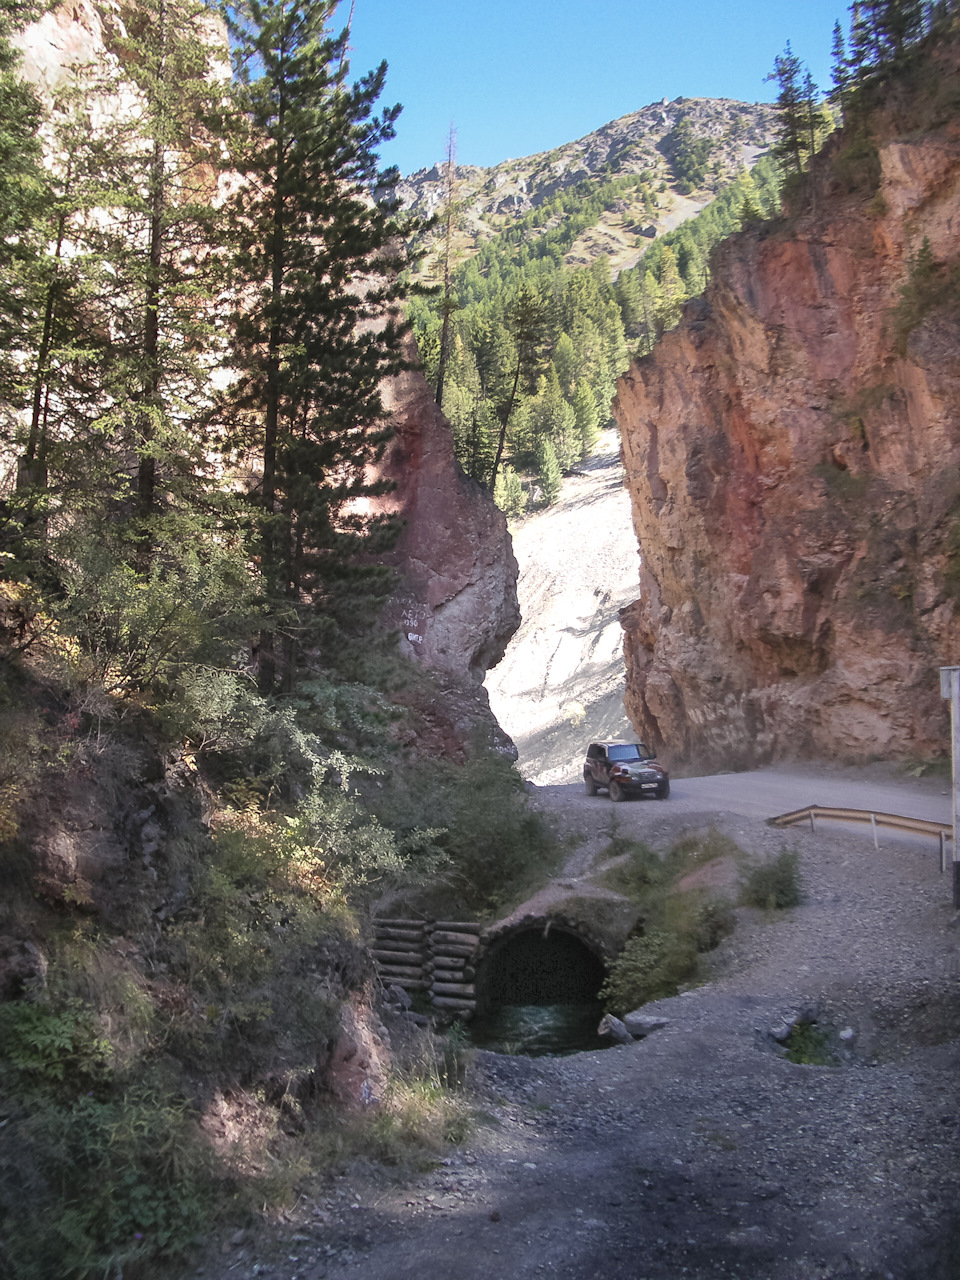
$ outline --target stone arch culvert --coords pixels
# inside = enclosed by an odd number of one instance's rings
[[[383,983],[423,992],[438,1014],[467,1021],[471,1039],[482,1047],[537,1054],[608,1046],[595,1034],[603,1011],[598,997],[622,938],[610,936],[579,917],[576,911],[553,911],[515,917],[485,927],[476,922],[440,922],[391,919],[377,921],[374,955]]]
[[[478,1014],[485,1015],[502,1005],[521,1006],[579,1003],[596,999],[606,977],[609,958],[605,944],[577,919],[551,915],[525,918],[499,927],[495,926],[481,934],[474,962],[476,1007]]]

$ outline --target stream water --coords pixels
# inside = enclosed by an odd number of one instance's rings
[[[534,1056],[561,1055],[582,1051],[610,1047],[613,1041],[597,1036],[597,1027],[605,1011],[598,999],[576,1003],[501,1005],[477,1017],[468,1027],[471,1041],[478,1047],[500,1052]]]

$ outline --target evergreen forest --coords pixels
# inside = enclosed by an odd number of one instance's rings
[[[450,272],[449,285],[432,296],[414,296],[409,305],[428,382],[442,386],[442,407],[452,426],[459,459],[466,473],[493,490],[499,505],[512,517],[524,513],[532,497],[545,506],[557,499],[562,476],[592,451],[600,429],[612,424],[611,407],[616,381],[634,356],[648,354],[661,334],[677,325],[685,301],[704,292],[712,248],[745,223],[777,215],[782,168],[774,158],[762,158],[753,169],[738,176],[695,217],[650,243],[637,265],[612,278],[609,260],[601,254],[587,267],[569,265],[564,259],[582,231],[632,190],[652,212],[670,197],[653,185],[650,172],[586,182],[547,201],[480,246],[474,255]],[[678,168],[687,189],[698,172],[681,158]]]

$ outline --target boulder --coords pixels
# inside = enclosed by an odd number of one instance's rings
[[[633,1037],[641,1037],[649,1034],[668,1025],[670,1019],[660,1016],[646,1014],[641,1010],[637,1010],[624,1015],[623,1024]]]
[[[16,999],[36,988],[42,986],[45,981],[48,966],[45,956],[33,942],[8,936],[0,936],[0,1000]]]
[[[608,1013],[600,1021],[597,1031],[598,1035],[609,1037],[621,1044],[631,1044],[634,1038],[621,1020]]]
[[[384,1038],[382,1025],[367,1005],[356,997],[344,1003],[341,1009],[339,1033],[318,1059],[318,1081],[341,1105],[356,1108],[380,1105],[385,1092],[390,1051]]]

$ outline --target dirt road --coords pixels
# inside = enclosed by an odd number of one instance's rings
[[[841,829],[776,833],[763,821],[774,812],[810,802],[882,803],[885,809],[940,819],[946,811],[943,780],[907,780],[879,765],[868,770],[781,770],[681,781],[672,800],[615,805],[573,787],[543,788],[534,799],[599,840],[611,816],[660,848],[684,831],[712,822],[754,853],[775,851],[787,840],[799,850],[806,895],[801,907],[771,915],[740,908],[737,932],[714,953],[705,985],[645,1009],[663,1014],[667,1025],[629,1046],[555,1060],[478,1054],[471,1078],[478,1123],[470,1139],[412,1185],[397,1185],[368,1168],[339,1179],[322,1204],[301,1203],[295,1224],[236,1252],[211,1278],[267,1276],[274,1280],[485,1280],[495,1277],[554,1275],[577,1280],[854,1280],[955,1280],[960,1272],[960,934],[934,843],[884,838],[876,851],[868,834]],[[784,1014],[805,1006],[834,1031],[835,1066],[796,1065],[778,1056],[769,1032]]]

